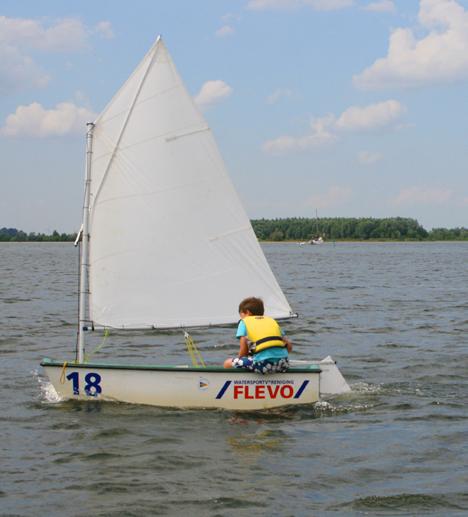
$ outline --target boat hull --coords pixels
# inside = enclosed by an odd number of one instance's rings
[[[192,408],[217,408],[248,411],[272,408],[289,405],[310,404],[319,401],[321,368],[317,365],[310,365],[305,368],[292,368],[286,373],[262,375],[242,370],[213,367],[204,368],[151,366],[127,366],[95,363],[73,364],[44,359],[41,363],[59,396],[63,399],[92,400],[102,400],[167,407]]]

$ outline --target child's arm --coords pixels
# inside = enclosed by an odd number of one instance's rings
[[[246,336],[242,336],[239,340],[240,349],[239,350],[239,357],[248,356],[249,353],[248,340]]]
[[[286,347],[289,354],[292,350],[292,344],[290,340],[285,336],[285,332],[283,331],[279,325],[278,326],[278,327],[281,333],[282,339]]]
[[[290,353],[291,353],[293,347],[291,342],[287,337],[283,336],[283,341],[285,344],[289,354]]]

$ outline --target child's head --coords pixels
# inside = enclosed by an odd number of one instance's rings
[[[262,299],[254,297],[250,297],[241,301],[239,305],[239,313],[243,313],[245,314],[249,313],[254,316],[264,316],[264,305]]]

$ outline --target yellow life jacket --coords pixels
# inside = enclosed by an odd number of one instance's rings
[[[243,318],[247,331],[248,340],[254,345],[254,354],[272,347],[282,347],[286,346],[282,338],[281,330],[277,322],[273,318],[262,316],[248,316]]]

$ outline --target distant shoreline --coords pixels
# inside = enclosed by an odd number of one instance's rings
[[[301,242],[307,242],[321,237],[328,242],[360,241],[369,242],[373,241],[377,242],[426,241],[468,240],[468,228],[434,228],[429,231],[420,225],[416,219],[398,217],[390,218],[314,218],[257,219],[251,221],[257,237],[260,241]]]
[[[411,244],[418,243],[424,244],[437,243],[453,243],[468,242],[468,239],[444,239],[440,240],[430,239],[422,240],[412,239],[401,240],[391,239],[386,240],[384,239],[355,240],[349,239],[338,239],[336,240],[324,241],[323,245],[313,245],[306,243],[303,244],[304,247],[319,247],[325,245],[330,246],[336,244],[369,244],[392,243],[398,244],[405,243]],[[284,241],[258,240],[262,244],[292,244],[299,245],[303,243],[303,241],[293,241],[295,240],[288,241],[282,240]]]
[[[442,240],[430,239],[421,240],[415,239],[370,239],[366,240],[352,239],[339,239],[327,241],[320,245],[313,245],[303,241],[297,240],[283,240],[279,241],[267,240],[258,240],[262,244],[279,244],[302,245],[305,247],[319,247],[324,245],[329,246],[336,244],[369,244],[392,243],[398,244],[405,243],[411,244],[418,243],[424,244],[437,243],[455,243],[468,242],[468,238],[466,239],[440,239]],[[41,244],[45,243],[50,244],[61,244],[68,243],[73,245],[75,239],[68,239],[64,240],[0,240],[0,244]]]
[[[256,236],[260,242],[278,242],[307,243],[314,239],[322,238],[326,243],[335,242],[423,242],[446,241],[468,241],[468,228],[462,227],[449,229],[445,228],[434,228],[428,231],[414,219],[401,217],[385,218],[295,218],[278,219],[252,219],[251,223]],[[2,227],[0,231],[0,242],[75,242],[77,234],[60,233],[55,230],[50,234],[32,232],[28,233],[18,229]]]
[[[368,244],[391,243],[432,243],[443,242],[447,243],[454,242],[468,242],[468,238],[459,239],[426,239],[422,240],[414,239],[369,239],[365,240],[361,239],[347,239],[325,240],[323,244],[319,245],[313,245],[303,241],[297,240],[265,240],[257,239],[262,244],[293,244],[298,245],[318,247],[325,245],[329,246],[335,244],[356,243]],[[7,243],[46,243],[50,244],[59,243],[61,244],[66,243],[74,244],[75,239],[67,239],[59,240],[55,239],[33,240],[14,240],[16,239],[4,240],[0,239],[0,244]]]

